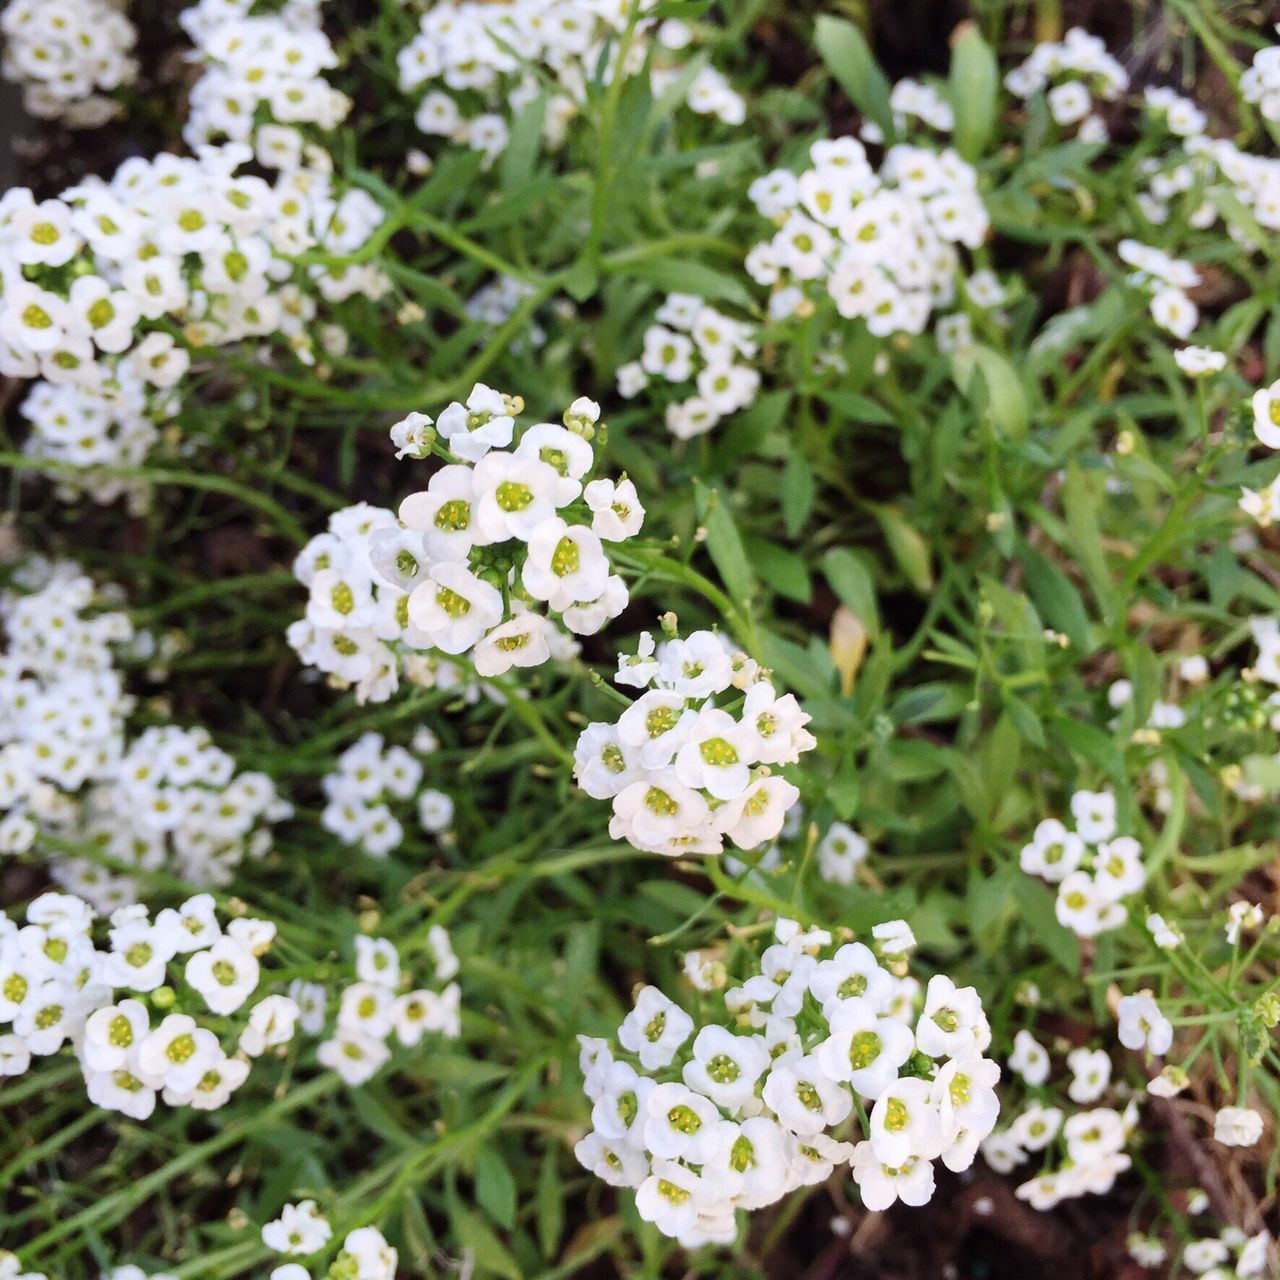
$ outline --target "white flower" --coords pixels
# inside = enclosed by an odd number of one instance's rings
[[[617,482],[605,479],[590,482],[584,487],[583,496],[593,514],[592,529],[603,541],[621,541],[636,535],[642,527],[645,514],[634,483],[625,477]]]
[[[1146,918],[1146,926],[1156,946],[1163,950],[1172,950],[1180,946],[1183,940],[1182,935],[1176,926],[1169,924],[1160,914],[1152,913]]]
[[[1117,1005],[1118,1037],[1122,1045],[1132,1050],[1145,1050],[1158,1057],[1163,1055],[1171,1048],[1173,1033],[1172,1023],[1161,1013],[1149,990],[1121,998]]]
[[[428,579],[417,586],[409,596],[408,608],[410,621],[427,639],[428,644],[448,654],[462,653],[472,648],[487,631],[501,620],[503,612],[502,597],[496,588],[477,577],[461,564],[445,562],[433,565],[428,573]]]
[[[845,823],[835,822],[830,826],[817,847],[817,853],[819,872],[825,881],[848,886],[854,883],[857,868],[866,858],[868,851],[867,840]]]
[[[358,1086],[370,1080],[390,1057],[390,1051],[382,1040],[361,1030],[340,1028],[331,1038],[321,1043],[317,1050],[317,1058],[321,1065],[333,1070],[349,1085]]]
[[[258,1057],[268,1049],[286,1044],[292,1040],[301,1015],[298,1003],[289,996],[274,994],[266,997],[255,1005],[250,1012],[249,1019],[238,1041],[238,1049],[252,1057]]]
[[[1110,1081],[1112,1066],[1109,1055],[1103,1049],[1093,1050],[1078,1047],[1067,1054],[1067,1065],[1074,1077],[1068,1089],[1068,1096],[1077,1103],[1088,1104],[1098,1099],[1105,1090]]]
[[[850,1092],[828,1076],[816,1056],[811,1054],[791,1061],[781,1061],[775,1064],[766,1079],[762,1099],[775,1114],[783,1127],[800,1136],[818,1135],[842,1122],[852,1112],[853,1102]]]
[[[1226,365],[1226,355],[1210,348],[1190,346],[1175,351],[1174,359],[1181,371],[1190,378],[1202,378],[1221,371]]]
[[[1008,1132],[1008,1139],[1027,1151],[1041,1151],[1050,1144],[1060,1131],[1063,1121],[1063,1112],[1057,1108],[1033,1104],[1025,1109],[1014,1121]],[[992,1167],[1001,1172],[1008,1172],[1008,1169],[999,1169],[994,1162]]]
[[[1114,793],[1080,791],[1072,794],[1070,806],[1079,836],[1088,844],[1093,845],[1110,839],[1116,833],[1116,801]]]
[[[185,980],[203,996],[210,1011],[225,1015],[233,1012],[241,1006],[257,986],[260,968],[255,956],[230,937],[223,937],[216,940],[209,949],[192,954],[185,967]]]
[[[1263,1120],[1261,1114],[1252,1108],[1238,1107],[1223,1107],[1215,1114],[1214,1136],[1217,1141],[1228,1146],[1255,1146],[1263,1134]]]
[[[873,1212],[886,1210],[899,1200],[908,1205],[920,1206],[929,1202],[933,1195],[935,1184],[933,1166],[929,1160],[910,1155],[902,1165],[896,1167],[880,1162],[870,1141],[857,1143],[851,1163],[851,1171],[865,1207]]]
[[[623,1048],[638,1055],[644,1068],[651,1071],[667,1066],[673,1059],[677,1049],[687,1040],[694,1027],[693,1019],[655,987],[646,986],[637,994],[633,1008],[619,1028],[618,1039]]]
[[[869,1138],[876,1157],[884,1164],[899,1169],[913,1156],[926,1161],[936,1158],[946,1145],[937,1108],[931,1099],[931,1085],[926,1081],[914,1078],[902,1078],[881,1093],[871,1112]]]
[[[262,1229],[262,1238],[267,1247],[279,1253],[303,1256],[314,1253],[323,1248],[332,1235],[332,1227],[312,1200],[304,1200],[296,1204],[284,1204],[278,1218],[266,1224]]]
[[[1021,1028],[1016,1034],[1014,1040],[1014,1051],[1008,1061],[1009,1067],[1023,1078],[1027,1084],[1034,1086],[1043,1084],[1048,1076],[1050,1063],[1047,1052],[1036,1040],[1030,1031]]]
[[[1269,387],[1255,392],[1252,399],[1254,433],[1261,444],[1273,449],[1280,448],[1280,379]]]
[[[504,449],[511,444],[515,424],[508,402],[503,395],[482,384],[475,384],[465,404],[454,402],[439,414],[435,425],[439,435],[458,458],[475,464],[492,448]]]
[[[938,973],[931,978],[926,989],[924,1006],[915,1028],[916,1047],[923,1053],[934,1058],[967,1056],[982,1052],[989,1042],[990,1036],[980,998],[974,987],[957,988],[949,977]]]
[[[829,1015],[830,1036],[816,1047],[814,1054],[822,1068],[832,1080],[848,1083],[862,1097],[874,1100],[897,1079],[899,1070],[910,1057],[915,1047],[914,1038],[910,1029],[894,1019],[878,1016],[869,1003],[859,997],[844,1002]]]
[[[522,580],[526,590],[536,599],[546,601],[553,610],[562,612],[574,604],[594,601],[604,592],[610,575],[609,562],[602,549],[600,538],[590,527],[568,524],[558,516],[541,521],[528,538],[528,555],[522,571]]]
[[[707,1026],[700,1030],[692,1045],[692,1059],[684,1066],[682,1074],[686,1085],[709,1098],[718,1105],[730,1110],[742,1107],[754,1097],[756,1083],[770,1063],[770,1055],[759,1037],[735,1035],[721,1027]]]
[[[1020,855],[1020,864],[1023,871],[1055,883],[1063,879],[1079,867],[1085,855],[1085,844],[1081,836],[1068,830],[1059,820],[1050,818],[1039,822],[1033,834],[1032,841],[1023,848]]]

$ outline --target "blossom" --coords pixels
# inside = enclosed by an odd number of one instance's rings
[[[1242,1107],[1223,1107],[1216,1112],[1214,1124],[1214,1138],[1225,1146],[1255,1146],[1260,1139],[1263,1131],[1263,1122],[1261,1114],[1252,1108]]]
[[[1173,1026],[1162,1013],[1149,991],[1143,991],[1133,995],[1122,997],[1117,1006],[1118,1036],[1122,1045],[1133,1050],[1145,1050],[1156,1056],[1163,1056],[1172,1045]]]

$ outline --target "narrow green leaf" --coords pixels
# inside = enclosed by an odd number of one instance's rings
[[[822,13],[816,20],[814,43],[824,63],[855,105],[882,130],[887,141],[894,141],[896,133],[890,102],[890,85],[877,63],[861,30],[851,22]]]
[[[738,604],[742,604],[755,594],[757,584],[737,527],[726,506],[723,495],[719,490],[709,490],[699,483],[694,483],[700,518],[707,532],[707,549],[728,591]]]
[[[846,548],[833,548],[824,555],[822,565],[824,574],[829,584],[844,605],[855,614],[867,632],[869,641],[873,644],[880,633],[881,626],[875,587],[870,572],[856,553]]]
[[[960,36],[954,43],[950,71],[950,91],[955,120],[953,139],[957,150],[967,161],[976,161],[995,132],[998,106],[999,75],[995,57],[976,25],[970,22],[964,24]]]
[[[811,512],[815,494],[815,483],[812,470],[807,460],[799,452],[793,452],[788,459],[783,475],[781,500],[785,527],[788,535],[794,538],[804,527]]]

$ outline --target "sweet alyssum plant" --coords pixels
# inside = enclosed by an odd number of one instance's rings
[[[1066,29],[1053,5],[984,4],[918,61],[949,70],[889,83],[861,26],[809,6],[557,0],[443,3],[198,0],[171,32],[141,23],[136,80],[127,5],[9,3],[5,73],[68,123],[125,111],[92,155],[31,134],[32,184],[0,197],[0,365],[11,383],[0,673],[0,1068],[3,1276],[380,1280],[428,1271],[482,1277],[839,1271],[1070,1271],[1084,1256],[1223,1279],[1268,1273],[1280,1079],[1274,904],[1280,615],[1277,464],[1280,430],[1275,41],[1247,9],[1182,0],[1093,31]]]

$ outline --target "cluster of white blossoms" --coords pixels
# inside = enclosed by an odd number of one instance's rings
[[[55,492],[60,501],[72,502],[86,496],[103,505],[124,498],[132,514],[145,514],[151,499],[151,486],[144,480],[117,472],[113,469],[139,468],[162,437],[158,424],[178,410],[176,397],[161,395],[126,365],[117,367],[108,380],[92,391],[73,385],[39,380],[19,406],[19,414],[31,425],[25,448],[28,456],[66,466],[54,473]],[[172,369],[185,367],[175,348]]]
[[[1247,1280],[1268,1274],[1272,1241],[1265,1229],[1251,1236],[1238,1227],[1228,1226],[1214,1236],[1203,1237],[1187,1242],[1182,1249],[1181,1262],[1186,1269],[1204,1280]]]
[[[274,184],[238,171],[253,155],[246,146],[203,147],[195,159],[171,154],[125,160],[108,183],[92,177],[54,199],[38,201],[27,188],[11,188],[0,200],[0,374],[40,379],[23,410],[35,428],[26,445],[28,453],[83,467],[135,467],[157,434],[141,424],[147,400],[155,400],[154,417],[173,413],[173,390],[189,368],[193,349],[255,339],[284,341],[305,361],[314,360],[315,293],[334,303],[357,293],[377,297],[388,282],[374,266],[312,267],[302,275],[289,258],[317,245],[339,255],[359,249],[385,216],[379,206],[360,189],[338,194],[327,171],[304,167],[281,174]],[[107,473],[101,487],[83,484],[104,502],[120,492],[121,485]]]
[[[361,700],[384,700],[398,685],[400,661],[393,643],[404,649],[407,678],[431,684],[438,655],[465,656],[482,679],[572,656],[577,647],[554,620],[577,635],[592,635],[624,609],[630,597],[622,578],[613,572],[605,544],[627,540],[639,532],[645,514],[631,480],[590,479],[599,406],[582,397],[564,413],[564,425],[545,423],[516,428],[523,401],[477,383],[464,403],[452,403],[434,420],[414,412],[391,430],[400,457],[444,457],[423,491],[405,497],[397,518],[387,510],[360,505],[332,516],[328,533],[313,538],[294,566],[310,593],[305,618],[289,627],[289,641],[304,660],[354,686]]]
[[[340,125],[350,111],[351,101],[324,79],[323,73],[339,64],[329,39],[320,28],[318,7],[307,6],[265,16],[249,16],[251,0],[203,0],[179,19],[197,47],[190,57],[204,66],[203,73],[190,92],[189,115],[182,134],[190,147],[226,139],[251,145],[259,163],[268,169],[297,170],[305,159],[312,164],[318,153],[307,145],[304,125],[326,133]]]
[[[137,884],[127,872],[163,870],[197,885],[224,884],[245,856],[261,856],[271,846],[268,825],[292,814],[265,774],[242,772],[202,727],[152,726],[130,742],[125,721],[134,704],[115,665],[117,655],[136,639],[126,613],[100,610],[103,595],[73,563],[45,564],[37,560],[26,565],[25,588],[0,595],[0,620],[8,639],[8,651],[0,660],[0,854],[49,852],[51,872],[59,884],[105,910],[137,899]],[[75,855],[75,849],[93,849],[95,857]],[[119,864],[122,875],[106,869],[104,862]]]
[[[1112,1062],[1106,1050],[1081,1047],[1069,1051],[1065,1062],[1072,1076],[1061,1106],[1039,1098],[1027,1104],[1007,1128],[990,1134],[980,1145],[985,1162],[995,1171],[1006,1175],[1027,1162],[1034,1153],[1057,1152],[1065,1155],[1060,1165],[1020,1185],[1015,1194],[1039,1210],[1048,1210],[1064,1200],[1110,1191],[1117,1176],[1129,1169],[1132,1161],[1123,1149],[1138,1120],[1138,1106],[1131,1101],[1123,1112],[1104,1106],[1092,1107],[1111,1085]],[[1040,1090],[1050,1076],[1050,1055],[1025,1029],[1017,1034],[1009,1066],[1031,1089]],[[1068,1111],[1067,1100],[1082,1109]]]
[[[42,822],[66,811],[68,796],[87,784],[113,778],[124,752],[124,718],[134,705],[115,666],[117,652],[134,637],[129,616],[117,610],[93,611],[102,602],[91,579],[71,562],[48,563],[32,559],[23,568],[20,589],[0,593],[0,620],[9,646],[0,660],[0,835],[0,854],[25,853],[34,846]]]
[[[670,294],[654,315],[656,322],[644,332],[641,359],[622,365],[617,372],[619,394],[631,399],[656,381],[672,384],[695,384],[696,393],[666,404],[663,417],[670,433],[682,440],[706,433],[726,416],[753,404],[760,388],[760,374],[749,362],[759,349],[752,326],[725,315],[694,294]]]
[[[539,98],[551,78],[555,86],[547,101],[543,132],[547,146],[560,146],[601,65],[606,83],[619,73],[620,40],[631,19],[632,5],[621,0],[459,0],[430,6],[421,17],[419,33],[397,54],[401,90],[418,100],[414,121],[422,132],[473,149],[492,159],[507,148],[512,118]],[[692,44],[693,34],[682,22],[639,20],[633,28],[621,74],[640,74],[652,52],[651,86],[659,94],[680,74],[679,53]],[[685,102],[694,111],[736,126],[745,119],[745,103],[721,74],[708,65],[696,74],[685,91]]]
[[[816,743],[805,727],[809,720],[792,694],[779,695],[764,670],[717,633],[697,630],[684,639],[673,637],[656,646],[650,633],[642,633],[637,655],[620,655],[616,682],[645,691],[613,722],[593,722],[581,733],[575,748],[574,778],[590,797],[612,800],[611,836],[643,850],[673,856],[720,853],[727,838],[740,849],[751,850],[775,840],[799,794],[798,789],[772,769],[795,762]]]
[[[50,828],[69,842],[91,845],[101,854],[127,868],[148,871],[160,870],[199,887],[227,885],[244,858],[262,858],[272,847],[270,824],[292,817],[293,809],[265,773],[236,770],[234,758],[215,745],[205,727],[149,726],[129,745],[111,779],[87,789],[76,814],[65,824],[50,820]],[[79,858],[60,858],[53,861],[53,876],[65,887],[104,907],[125,892],[136,898],[136,888],[124,877],[104,877],[99,863]]]
[[[11,0],[0,15],[0,29],[5,45],[0,74],[23,88],[23,109],[32,117],[55,120],[74,128],[101,126],[119,113],[119,104],[108,95],[135,80],[138,66],[132,54],[137,32],[124,11],[122,0]]]
[[[796,1188],[824,1181],[839,1166],[848,1165],[868,1210],[927,1203],[933,1192],[935,1159],[954,1170],[966,1170],[997,1119],[998,1065],[982,1056],[991,1036],[980,998],[973,988],[958,988],[943,974],[932,977],[916,1014],[917,983],[903,976],[914,939],[902,920],[875,927],[876,950],[856,941],[834,946],[831,933],[779,920],[774,943],[762,953],[759,971],[724,993],[730,1024],[699,1023],[655,987],[643,987],[617,1033],[620,1055],[604,1040],[579,1037],[594,1129],[574,1148],[581,1163],[611,1185],[634,1187],[639,1214],[685,1246],[732,1242],[737,1231],[733,1211],[770,1205]],[[866,1133],[859,1141],[849,1125],[855,1114],[868,1116]]]
[[[373,1077],[392,1056],[388,1042],[393,1034],[402,1046],[415,1047],[427,1033],[455,1039],[460,1035],[460,987],[452,980],[460,969],[447,932],[437,924],[427,931],[424,948],[431,960],[433,982],[447,984],[438,990],[426,986],[410,989],[412,977],[403,967],[394,943],[362,934],[356,937],[355,981],[340,991],[335,1026],[316,1051],[319,1062],[334,1071],[350,1086],[360,1086]],[[307,1013],[304,1027],[309,1030],[317,1023],[323,1025],[325,1001],[323,988],[301,984],[293,993]]]
[[[144,1121],[161,1098],[168,1106],[210,1110],[223,1106],[247,1078],[252,1060],[292,1039],[298,1022],[298,1005],[287,996],[269,995],[256,1001],[242,1018],[232,1019],[254,996],[262,976],[260,960],[276,937],[274,923],[245,917],[220,923],[213,899],[203,894],[151,917],[144,906],[121,907],[111,915],[106,947],[95,944],[93,907],[76,896],[46,892],[29,905],[22,928],[6,916],[0,923],[0,1023],[12,1025],[0,1039],[0,1075],[25,1074],[34,1058],[56,1054],[69,1043],[80,1064],[90,1102]]]
[[[323,1274],[329,1280],[396,1280],[398,1253],[376,1227],[364,1226],[347,1233],[336,1257]],[[264,1226],[261,1233],[264,1244],[276,1253],[293,1257],[306,1256],[316,1253],[327,1245],[333,1234],[332,1226],[311,1199],[283,1205],[279,1217]],[[309,1267],[297,1262],[288,1262],[274,1268],[266,1280],[312,1280],[313,1273]]]
[[[1241,95],[1246,102],[1257,105],[1262,116],[1273,123],[1280,120],[1280,46],[1268,46],[1256,51],[1251,65],[1241,75],[1239,86]],[[1280,32],[1280,25],[1275,29]]]
[[[448,828],[454,810],[451,798],[435,789],[418,790],[424,774],[423,764],[409,749],[396,745],[386,746],[382,734],[368,732],[338,757],[337,769],[324,777],[322,784],[327,803],[321,815],[321,825],[350,846],[357,846],[372,857],[386,857],[403,843],[403,825],[392,810],[394,801],[408,802],[417,796],[421,824],[430,834],[439,834]],[[415,736],[414,745],[434,750],[435,739],[431,734]]]
[[[1056,914],[1059,921],[1079,936],[1089,938],[1122,926],[1128,917],[1123,899],[1141,890],[1146,880],[1142,846],[1133,836],[1117,836],[1116,801],[1114,793],[1081,791],[1071,796],[1070,807],[1075,829],[1071,830],[1056,817],[1038,823],[1031,840],[1020,852],[1021,870],[1057,885]]]
[[[809,150],[813,167],[798,175],[782,168],[753,181],[748,193],[760,214],[778,226],[772,238],[754,246],[746,257],[746,269],[756,283],[773,288],[768,312],[775,320],[811,311],[823,289],[845,319],[861,318],[873,334],[921,333],[934,310],[953,303],[960,260],[956,245],[978,248],[990,227],[973,168],[953,151],[901,144],[888,148],[878,171],[869,162],[863,145],[855,138],[816,141]]]
[[[1006,75],[1004,84],[1015,96],[1026,99],[1043,92],[1055,122],[1063,127],[1079,125],[1078,136],[1083,140],[1101,140],[1107,137],[1105,124],[1094,112],[1094,98],[1114,102],[1129,86],[1129,76],[1121,64],[1108,52],[1102,39],[1075,26],[1069,30],[1062,42],[1044,42],[1037,45],[1025,61]]]
[[[1127,283],[1150,294],[1150,314],[1156,324],[1180,340],[1186,340],[1199,322],[1199,310],[1186,292],[1200,282],[1199,272],[1192,263],[1173,257],[1165,251],[1132,239],[1124,239],[1118,245],[1120,259],[1133,269],[1127,278]]]

